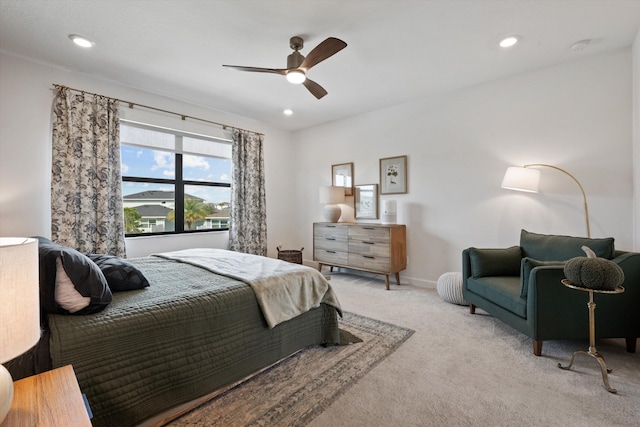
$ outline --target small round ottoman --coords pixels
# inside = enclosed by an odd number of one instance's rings
[[[462,305],[469,305],[464,299],[462,291],[462,274],[458,272],[447,272],[440,276],[437,281],[437,290],[438,294],[444,301],[455,304]]]

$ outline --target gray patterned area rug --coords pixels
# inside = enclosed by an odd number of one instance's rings
[[[413,334],[413,330],[350,313],[345,313],[340,322],[341,335],[354,344],[328,347],[316,346],[309,347],[282,361],[243,383],[233,388],[168,424],[172,427],[205,426],[304,426],[323,411],[339,396],[346,391],[370,370],[394,351]]]

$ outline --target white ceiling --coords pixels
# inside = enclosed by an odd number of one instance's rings
[[[0,0],[0,50],[89,74],[137,88],[264,121],[286,130],[295,130],[440,93],[447,92],[585,56],[630,46],[640,28],[640,0],[232,0]],[[291,85],[281,75],[241,72],[223,68],[221,64],[285,68],[291,36],[301,36],[305,40],[304,55],[329,35],[346,41],[347,48],[308,71],[308,77],[322,85],[330,94],[318,101],[302,86]],[[90,51],[75,47],[67,37],[72,33],[84,35],[96,42]],[[502,36],[514,34],[522,36],[521,44],[504,51],[495,45]],[[569,46],[582,39],[593,39],[588,48],[575,53]],[[281,112],[290,107],[296,114],[286,118]]]

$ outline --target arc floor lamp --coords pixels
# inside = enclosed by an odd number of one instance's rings
[[[520,191],[538,193],[540,170],[531,168],[538,167],[548,167],[559,171],[569,176],[578,186],[582,194],[583,198],[587,236],[590,238],[590,227],[587,201],[585,192],[581,184],[576,177],[564,169],[548,164],[528,164],[521,167],[508,167],[502,182],[502,188]]]

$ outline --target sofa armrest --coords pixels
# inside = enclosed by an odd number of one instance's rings
[[[528,281],[527,316],[531,321],[530,326],[533,339],[563,339],[582,336],[588,333],[587,323],[588,319],[588,312],[586,308],[588,297],[585,293],[564,286],[560,281],[565,278],[562,266],[545,265],[533,268]]]
[[[629,323],[633,330],[633,336],[640,337],[640,310],[637,309],[640,305],[640,253],[630,252],[616,251],[616,257],[611,260],[620,266],[624,273],[625,277],[622,285],[626,290],[618,296],[624,301],[624,307],[620,307],[619,312],[624,313],[625,322]]]
[[[470,258],[469,249],[465,249],[462,253],[462,271],[463,279],[467,279],[466,278],[471,276],[471,265]]]
[[[610,261],[617,263],[623,270],[625,274],[625,282],[627,282],[627,277],[629,277],[633,282],[637,283],[640,279],[640,253],[620,251],[616,251],[616,256]]]
[[[588,337],[588,314],[587,303],[589,299],[588,293],[566,287],[560,281],[565,278],[563,268],[559,266],[540,266],[532,269],[529,279],[527,303],[527,316],[531,321],[530,325],[533,339],[564,339],[582,337]],[[618,294],[594,294],[596,306],[596,336],[621,338],[640,337],[640,311],[636,310],[640,302],[640,253],[629,253],[616,257],[613,261],[618,263],[625,273],[625,292]]]
[[[520,296],[523,298],[527,298],[530,279],[533,271],[533,269],[540,267],[551,267],[557,269],[563,270],[566,263],[565,261],[541,261],[533,259],[534,258],[524,257],[521,262],[520,276],[521,284],[521,292]]]

